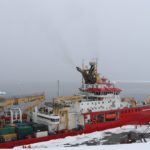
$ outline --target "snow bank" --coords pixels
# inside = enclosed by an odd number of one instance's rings
[[[81,145],[79,144],[95,139],[101,139],[105,137],[106,136],[110,136],[108,135],[114,133],[116,134],[124,132],[128,132],[132,131],[137,132],[142,132],[142,133],[149,127],[146,125],[142,125],[144,126],[124,126],[120,128],[120,127],[118,128],[110,129],[102,131],[94,132],[89,134],[85,134],[74,136],[70,136],[62,139],[52,140],[46,142],[42,142],[34,144],[31,144],[31,149],[51,149],[51,150],[55,149],[62,150],[66,149],[81,150],[86,148],[86,150],[90,149],[91,150],[95,150],[100,149],[98,150],[103,150],[108,149],[106,150],[112,149],[110,150],[130,149],[135,149],[136,147],[136,150],[141,149],[149,149],[150,145],[150,142],[146,143],[125,144],[119,145],[121,144],[115,145],[101,145],[101,142],[99,145],[95,146],[87,146],[83,144]],[[68,143],[70,145],[79,145],[81,146],[71,147],[67,147]],[[20,149],[23,147],[17,147],[13,149]]]

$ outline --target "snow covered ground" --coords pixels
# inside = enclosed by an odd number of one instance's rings
[[[119,141],[112,145],[110,145],[113,140],[120,135],[121,135],[125,136],[128,133],[132,131],[132,132],[141,133],[145,132],[148,127],[148,125],[144,125],[142,126],[136,126],[138,127],[132,126],[124,126],[120,128],[109,129],[107,130],[94,132],[89,134],[85,134],[74,136],[71,137],[71,136],[61,139],[53,140],[50,141],[33,144],[30,145],[31,148],[29,149],[51,149],[51,150],[55,149],[62,150],[67,149],[80,150],[84,149],[97,150],[95,149],[103,150],[108,149],[106,150],[112,149],[110,150],[131,149],[135,149],[136,147],[136,150],[141,149],[149,149],[150,147],[150,140],[149,138],[145,139],[147,140],[147,143],[143,143],[125,144],[120,144],[120,142]],[[20,149],[24,147],[22,147],[17,147],[13,149]],[[149,133],[150,131],[150,127],[148,131]],[[108,143],[109,143],[109,145],[105,145]],[[119,136],[118,140],[120,138]],[[109,138],[112,137],[111,139]]]

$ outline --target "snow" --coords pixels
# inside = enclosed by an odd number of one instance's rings
[[[135,144],[130,144],[114,145],[107,145],[91,146],[87,146],[73,147],[69,148],[71,147],[49,147],[49,148],[43,145],[39,146],[33,146],[29,149],[39,149],[46,150],[44,149],[57,150],[71,150],[69,149],[74,150],[86,150],[84,149],[89,150],[135,150],[133,149],[139,150],[143,149],[145,150],[149,150],[150,144],[150,143],[137,143]],[[20,147],[19,149],[21,149]],[[27,147],[26,149],[28,149]]]
[[[105,149],[109,150],[109,149],[113,150],[128,149],[135,149],[136,147],[136,150],[141,149],[149,149],[150,145],[150,141],[148,138],[147,141],[149,142],[145,143],[141,143],[127,144],[118,144],[120,143],[113,145],[100,145],[107,140],[100,140],[103,139],[105,137],[109,136],[114,133],[114,134],[118,134],[124,132],[129,132],[131,131],[141,133],[145,132],[148,127],[147,125],[139,126],[134,127],[136,126],[127,125],[129,126],[124,126],[120,128],[121,127],[107,130],[94,132],[89,134],[85,134],[74,136],[70,136],[62,139],[52,140],[49,141],[32,144],[30,145],[32,149],[49,149],[54,150],[52,149],[62,150],[67,149],[80,150],[84,149],[89,150],[87,149],[93,150],[97,150],[97,149],[101,150],[105,150]],[[88,146],[85,144],[83,143],[90,141],[94,140],[92,139],[101,141],[100,142],[99,144],[92,146]],[[15,150],[23,148],[21,147],[23,146],[14,148]],[[74,145],[72,146],[70,148],[70,145]],[[69,148],[68,146],[69,144]],[[83,145],[80,145],[81,144]]]

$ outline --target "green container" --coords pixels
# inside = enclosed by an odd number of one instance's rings
[[[8,124],[8,125],[3,126],[6,128],[8,128],[12,127],[12,126]]]
[[[4,126],[6,128],[15,127],[15,124],[8,124]]]
[[[33,132],[33,128],[30,126],[18,126],[17,129],[16,129],[18,134],[32,134]]]
[[[0,135],[7,134],[11,134],[15,133],[15,128],[13,127],[7,127],[3,128],[0,128]]]

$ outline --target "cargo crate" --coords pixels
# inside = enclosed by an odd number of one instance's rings
[[[33,131],[36,132],[44,131],[48,131],[48,126],[47,125],[39,124],[35,124],[31,127],[33,127]]]
[[[0,128],[0,135],[6,134],[10,134],[15,133],[15,127],[6,127],[4,128]]]
[[[17,135],[15,134],[3,134],[5,135],[1,135],[0,138],[0,142],[5,142],[12,141],[16,141],[17,139]]]
[[[37,132],[34,134],[36,138],[41,137],[48,136],[48,131],[43,131],[41,132]]]
[[[33,128],[30,126],[20,126],[16,127],[16,130],[17,134],[32,134],[33,132]]]
[[[7,135],[2,135],[3,139],[4,137],[5,142],[12,141],[18,140],[17,139],[17,135],[15,134],[5,134]]]

